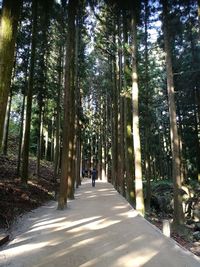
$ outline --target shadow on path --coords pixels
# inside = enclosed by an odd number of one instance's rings
[[[95,188],[91,188],[91,180],[85,180],[82,186],[77,190],[75,200],[69,201],[68,208],[62,211],[56,210],[57,202],[51,202],[46,205],[27,214],[20,219],[13,234],[14,238],[0,253],[0,266],[19,267],[92,267],[137,267],[141,266],[146,267],[187,267],[200,267],[200,261],[189,252],[179,247],[174,241],[163,236],[162,233],[140,216],[130,206],[113,188],[111,184],[105,183],[97,182]]]

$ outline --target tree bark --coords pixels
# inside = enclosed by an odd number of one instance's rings
[[[196,78],[193,85],[192,92],[193,99],[194,103],[194,117],[195,139],[196,143],[195,147],[196,151],[196,160],[197,172],[196,177],[197,175],[197,180],[200,181],[200,138],[199,140],[200,133],[199,128],[200,130],[199,119],[200,119],[199,116],[198,110],[200,110],[200,104],[198,100],[198,94],[197,92],[199,91],[198,84],[198,79]],[[198,54],[196,53],[195,44],[191,30],[189,29],[190,42],[191,46],[192,64],[191,68],[194,72],[195,71],[198,65]],[[190,12],[190,6],[188,2],[188,12]]]
[[[25,106],[25,102],[26,96],[24,91],[22,106],[21,111],[20,121],[21,119],[20,124],[20,128],[19,141],[18,156],[17,171],[18,176],[20,173],[21,161],[21,157],[22,145],[23,137],[24,121],[24,116]]]
[[[45,142],[44,155],[45,159],[48,160],[49,150],[49,127],[50,129],[49,124],[49,122],[47,118],[45,118],[47,121],[46,127],[44,127],[44,130],[43,128]],[[48,102],[47,100],[46,107],[47,105],[46,109],[48,110]]]
[[[138,87],[137,63],[136,61],[137,53],[137,38],[136,19],[136,15],[135,10],[132,10],[131,15],[131,28],[133,41],[132,46],[132,95],[133,115],[132,119],[133,127],[133,137],[134,155],[135,177],[135,188],[136,206],[136,210],[142,215],[144,215],[145,211],[143,193],[142,173],[141,152],[140,138],[139,123],[139,119],[138,100],[138,96],[139,92]]]
[[[63,147],[61,163],[61,172],[60,189],[58,203],[58,209],[63,209],[67,203],[67,195],[71,190],[73,185],[71,176],[72,162],[73,162],[70,157],[72,156],[73,144],[74,137],[72,133],[74,130],[70,128],[74,126],[74,122],[72,122],[71,108],[74,103],[70,103],[72,96],[72,90],[74,90],[73,76],[74,68],[74,43],[75,21],[75,17],[78,0],[74,1],[75,0],[69,0],[68,5],[68,27],[67,44],[66,49],[67,53],[66,58],[65,82],[64,103],[64,114],[63,137]],[[70,122],[70,125],[67,123]]]
[[[72,35],[71,38],[71,49],[70,54],[71,52],[71,60],[70,73],[71,71],[70,78],[71,82],[70,91],[69,98],[70,96],[69,106],[70,104],[69,117],[70,126],[69,135],[69,152],[68,158],[69,156],[68,173],[68,198],[70,199],[74,199],[75,181],[75,164],[76,144],[76,140],[75,126],[76,122],[75,109],[76,103],[75,105],[76,100],[75,95],[75,49],[75,12],[74,14],[74,20],[72,25],[71,26]],[[73,11],[76,12],[76,9]]]
[[[37,21],[37,0],[33,0],[32,5],[32,14],[33,18],[32,27],[32,31],[31,50],[30,69],[29,73],[29,77],[27,95],[26,116],[26,120],[24,136],[23,152],[22,159],[23,157],[22,164],[22,169],[21,178],[23,183],[27,183],[28,177],[29,156],[29,152],[30,132],[31,121],[32,105],[32,96],[33,92],[34,74],[35,62],[36,42]]]
[[[180,193],[181,187],[180,159],[179,138],[178,133],[176,117],[177,117],[176,112],[174,89],[173,73],[172,66],[172,57],[170,45],[170,37],[168,25],[168,11],[169,13],[167,1],[162,0],[163,10],[163,23],[164,39],[164,43],[166,58],[167,83],[168,99],[169,106],[170,126],[171,143],[172,157],[172,172],[174,192],[174,211],[173,222],[174,226],[178,229],[178,225],[179,226],[184,223],[184,218],[182,206],[182,198]]]
[[[43,135],[42,137],[43,125],[43,118],[42,113],[43,115],[42,103],[39,103],[39,111],[38,126],[38,130],[37,147],[37,155],[36,170],[36,174],[39,179],[40,171],[40,167],[41,153],[42,155],[41,151],[42,139]]]
[[[4,125],[4,129],[3,140],[2,144],[3,143],[2,147],[3,155],[7,155],[8,143],[9,126],[10,120],[11,102],[12,104],[12,88],[11,88],[8,104],[7,106],[6,117]]]
[[[198,28],[199,33],[198,31],[199,35],[199,42],[200,40],[200,0],[197,0],[198,4],[198,26],[199,30]]]
[[[113,156],[112,154],[113,160],[113,170],[112,177],[114,184],[115,189],[118,190],[119,183],[118,178],[117,172],[118,168],[118,101],[117,86],[116,67],[116,56],[113,62],[113,101],[114,99],[113,106],[113,125],[114,129],[113,134]]]
[[[56,105],[56,131],[55,136],[56,134],[55,146],[54,163],[54,178],[55,180],[58,174],[59,166],[59,162],[60,144],[60,106],[62,82],[62,49],[63,51],[62,46],[61,44],[60,48],[59,57],[59,61],[58,86],[58,91]]]
[[[55,148],[54,144],[55,128],[54,130],[55,120],[54,116],[52,116],[51,123],[51,146],[50,161],[53,162],[54,160],[54,146]]]
[[[118,176],[119,190],[122,195],[125,196],[125,192],[124,173],[124,157],[125,159],[124,152],[124,95],[122,91],[122,45],[121,41],[122,39],[121,14],[119,11],[118,28],[118,37],[119,41],[118,46],[119,46],[118,51],[118,99],[119,103],[118,114]]]
[[[124,135],[125,159],[126,185],[127,188],[126,193],[126,197],[128,201],[132,204],[134,203],[134,172],[133,163],[134,159],[133,154],[133,148],[132,127],[132,108],[131,97],[131,93],[130,91],[126,89],[128,85],[127,80],[129,76],[130,67],[129,65],[127,48],[126,47],[128,43],[128,34],[127,17],[126,10],[123,10],[123,31],[124,45],[123,49],[124,61],[124,87],[126,91],[126,93],[124,99]]]
[[[76,25],[76,36],[75,41],[76,39],[75,54],[75,141],[76,145],[75,158],[75,172],[76,188],[78,188],[81,183],[80,174],[80,170],[81,162],[80,164],[81,158],[81,143],[80,134],[81,136],[80,129],[80,125],[79,121],[80,117],[80,107],[81,103],[80,98],[80,94],[79,75],[79,59],[78,55],[80,42],[81,35],[79,26],[80,22],[80,8],[79,8]]]
[[[148,56],[148,23],[149,11],[148,0],[145,0],[145,22],[144,20],[145,26],[145,91],[146,107],[145,126],[145,169],[146,187],[146,205],[145,207],[148,212],[150,210],[151,190],[151,173],[150,154],[150,142],[151,144],[150,135],[150,129],[151,127],[149,105],[150,96],[149,87],[149,80],[148,65],[149,61]]]
[[[3,131],[5,117],[8,98],[10,87],[14,57],[15,45],[17,33],[17,28],[19,19],[20,11],[22,4],[22,0],[17,0],[13,2],[12,0],[4,0],[3,2],[1,15],[0,26],[0,149],[1,151]]]

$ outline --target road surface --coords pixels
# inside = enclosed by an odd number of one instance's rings
[[[65,210],[61,211],[56,210],[57,203],[53,201],[27,214],[20,219],[13,232],[13,240],[1,249],[0,254],[0,266],[7,267],[200,267],[200,260],[192,254],[177,245],[173,240],[166,237],[158,230],[143,218],[136,213],[130,206],[113,188],[110,184],[97,181],[95,189],[91,185],[91,180],[85,179],[84,183],[76,192],[76,196],[75,200],[69,202],[68,206]]]

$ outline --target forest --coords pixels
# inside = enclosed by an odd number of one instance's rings
[[[98,179],[108,181],[144,218],[169,219],[172,223],[173,231],[179,234],[183,233],[194,242],[200,242],[200,0],[126,0],[122,1],[108,0],[1,0],[0,5],[0,196],[0,227],[9,227],[15,215],[34,208],[51,199],[58,200],[58,210],[64,209],[67,205],[68,199],[74,199],[75,190],[79,187],[84,176],[89,178],[91,169],[96,168],[98,172]]]

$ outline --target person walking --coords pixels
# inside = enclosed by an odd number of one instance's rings
[[[92,186],[95,187],[95,181],[97,177],[97,172],[95,168],[93,168],[92,173]]]

